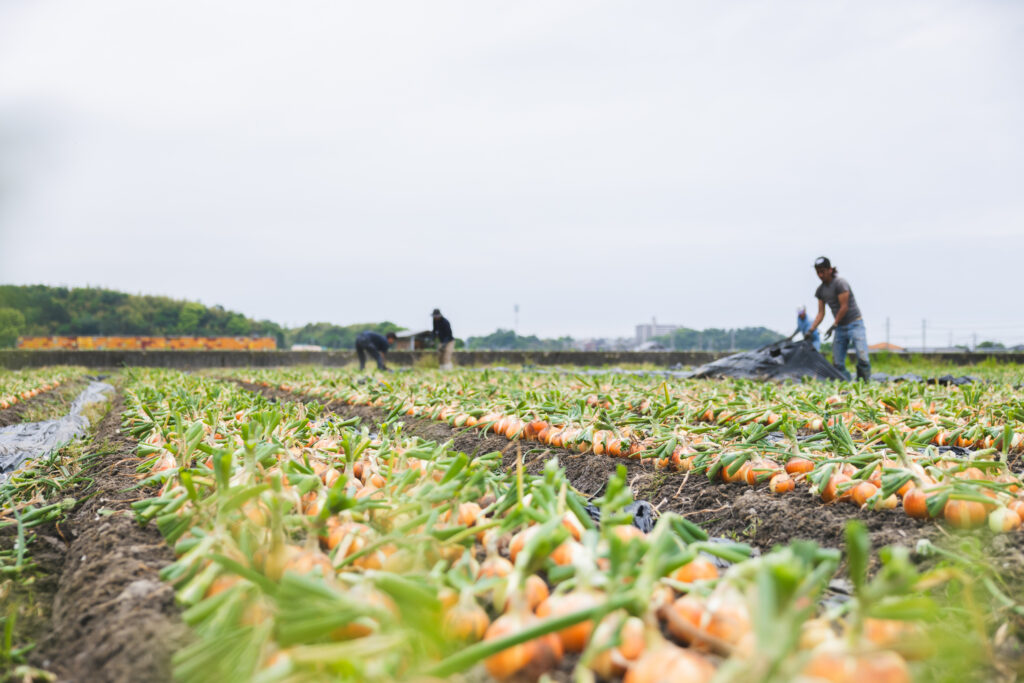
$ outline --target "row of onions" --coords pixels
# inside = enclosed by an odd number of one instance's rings
[[[1024,410],[1009,388],[997,385],[938,387],[926,385],[847,385],[841,393],[825,384],[779,386],[739,381],[689,381],[673,387],[637,377],[609,375],[590,381],[570,376],[466,372],[442,375],[415,373],[372,383],[349,371],[305,370],[252,370],[233,375],[244,381],[328,400],[381,407],[395,415],[427,417],[452,424],[593,454],[653,462],[656,467],[695,472],[724,483],[762,485],[775,494],[786,494],[801,486],[827,503],[848,502],[867,509],[901,508],[913,518],[941,518],[960,529],[987,525],[995,533],[1019,531],[1024,512],[1020,475],[1012,471],[1011,460],[1018,463],[1024,436]]]
[[[180,680],[436,680],[485,673],[496,680],[532,680],[556,672],[576,680],[752,680],[903,681],[950,672],[950,662],[979,662],[991,655],[990,630],[998,611],[980,600],[962,574],[944,569],[919,574],[903,548],[885,549],[876,575],[867,573],[872,552],[863,526],[849,526],[844,570],[853,586],[849,600],[825,601],[841,561],[840,554],[803,541],[753,558],[744,545],[714,542],[686,519],[665,513],[648,535],[636,530],[621,511],[632,499],[622,467],[600,498],[589,501],[601,514],[597,524],[553,458],[536,477],[517,467],[505,472],[497,452],[472,458],[442,445],[403,436],[401,419],[370,426],[341,420],[317,403],[271,403],[262,396],[214,379],[156,370],[132,372],[126,384],[125,430],[139,441],[140,470],[160,494],[134,504],[140,522],[156,524],[173,547],[177,559],[162,572],[173,583],[196,641],[174,657]],[[953,612],[959,616],[957,651],[939,645]],[[969,594],[972,598],[949,604],[949,596]]]
[[[70,381],[83,377],[87,372],[86,368],[72,366],[66,367],[57,367],[49,366],[45,367],[16,370],[0,369],[0,410],[7,409],[16,405],[20,402],[29,400],[45,392],[53,390]]]

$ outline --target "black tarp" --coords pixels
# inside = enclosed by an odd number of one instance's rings
[[[924,378],[918,375],[911,373],[906,373],[902,375],[894,376],[884,373],[873,373],[870,378],[874,382],[891,382],[898,383],[902,382],[919,383],[925,382],[929,384],[960,386],[976,383],[980,381],[978,377],[968,375],[962,376],[954,376],[949,374],[938,377],[930,378]]]
[[[782,341],[754,350],[735,354],[698,367],[691,372],[690,376],[696,378],[715,378],[726,377],[752,379],[791,379],[806,378],[843,380],[843,376],[828,360],[817,351],[809,341]]]
[[[653,529],[656,519],[656,514],[654,508],[646,501],[636,501],[626,505],[623,509],[625,513],[633,515],[632,524],[644,533],[648,533]],[[599,508],[591,504],[586,504],[586,510],[593,521],[600,524],[601,512]]]

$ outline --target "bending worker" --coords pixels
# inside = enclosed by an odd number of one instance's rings
[[[441,314],[440,310],[435,308],[432,312],[433,324],[432,334],[438,341],[439,365],[442,370],[452,369],[452,357],[454,346],[454,339],[449,321]]]
[[[390,332],[384,335],[371,331],[363,331],[356,337],[355,346],[361,370],[365,368],[367,353],[375,360],[379,369],[387,370],[384,357],[396,338],[395,332]]]
[[[817,330],[811,331],[811,323],[807,316],[805,306],[800,306],[797,310],[797,328],[793,336],[799,333],[803,334],[805,339],[811,342],[815,350],[820,352],[821,341],[820,336]]]
[[[827,257],[819,257],[814,264],[815,271],[821,282],[815,293],[819,304],[818,313],[808,332],[813,334],[823,320],[826,302],[834,315],[834,324],[825,334],[826,340],[835,329],[835,337],[832,350],[833,364],[848,381],[851,377],[845,366],[846,357],[849,346],[852,343],[856,352],[856,371],[859,380],[869,381],[871,372],[865,326],[852,290],[846,280],[837,276],[837,270]]]

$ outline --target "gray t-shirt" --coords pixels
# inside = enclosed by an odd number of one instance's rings
[[[848,307],[847,313],[842,321],[836,320],[836,325],[845,325],[860,319],[862,316],[851,288],[845,279],[835,276],[830,284],[826,285],[825,283],[820,284],[815,293],[816,298],[825,302],[829,306],[835,318],[839,310],[839,293],[849,292]]]

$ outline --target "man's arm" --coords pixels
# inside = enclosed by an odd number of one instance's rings
[[[835,324],[838,325],[845,317],[848,310],[849,302],[849,291],[838,293],[838,300],[840,305],[835,317]]]
[[[814,321],[808,330],[807,334],[813,333],[818,327],[824,318],[825,312],[825,304],[823,300],[819,298],[818,303],[818,311]]]

